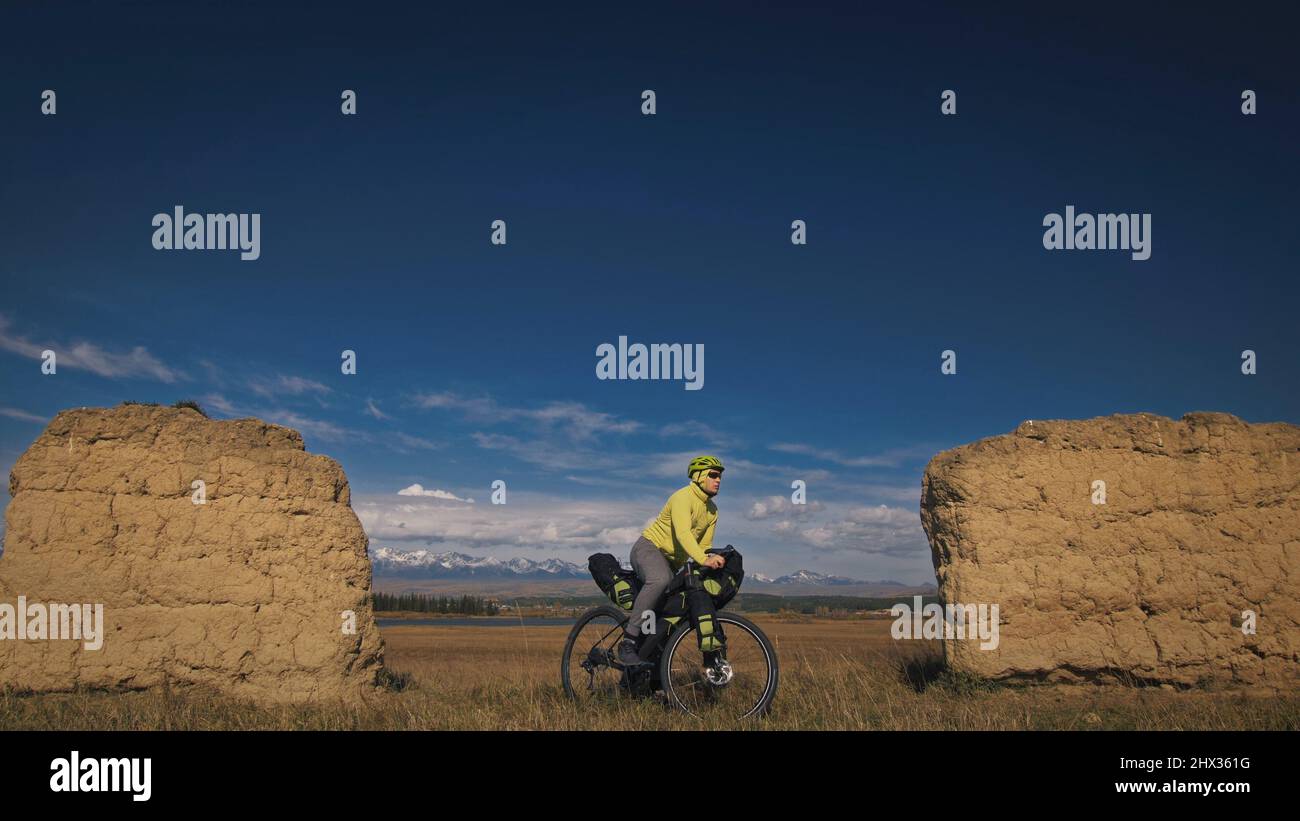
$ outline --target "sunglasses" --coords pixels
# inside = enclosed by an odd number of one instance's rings
[[[711,471],[706,474],[709,478],[713,479],[717,479],[721,478],[721,473],[717,471]]]

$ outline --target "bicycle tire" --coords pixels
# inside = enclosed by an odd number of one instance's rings
[[[764,690],[753,706],[737,719],[766,715],[770,711],[779,683],[779,668],[775,649],[764,632],[750,620],[742,616],[723,611],[717,613],[715,617],[727,635],[731,635],[730,625],[745,631],[756,640],[764,655],[767,668],[767,679]],[[689,709],[677,692],[672,681],[673,662],[678,652],[687,652],[682,650],[686,638],[693,635],[695,627],[684,621],[669,638],[663,652],[660,674],[662,688],[670,703],[688,714],[697,718],[701,717]],[[685,646],[691,650],[696,650],[694,642]]]

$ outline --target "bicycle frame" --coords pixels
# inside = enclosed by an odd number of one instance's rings
[[[646,650],[658,651],[666,640],[671,630],[658,630],[659,612],[670,597],[681,591],[683,587],[689,587],[694,576],[694,570],[697,565],[693,560],[688,559],[681,569],[675,573],[654,605],[656,629],[652,635],[644,641],[639,651],[644,661],[647,657]]]
[[[613,604],[606,604],[583,613],[566,642],[562,665],[564,689],[572,698],[579,699],[582,692],[578,669],[595,678],[601,668],[618,673],[620,677],[616,689],[624,689],[637,696],[644,696],[656,691],[664,691],[675,704],[690,715],[697,715],[677,691],[677,676],[669,676],[669,664],[676,671],[679,659],[690,667],[694,666],[689,658],[683,658],[684,642],[693,628],[690,620],[676,618],[669,629],[661,629],[657,620],[656,630],[643,634],[639,654],[644,663],[629,668],[618,662],[614,645],[634,614]],[[757,695],[754,708],[743,715],[747,716],[758,710],[765,714],[776,691],[778,671],[775,649],[760,628],[738,614],[728,615],[719,610],[717,625],[724,621],[733,622],[754,639],[763,656],[758,661],[767,671],[766,688]],[[654,603],[654,613],[659,616],[672,596],[682,593],[684,588],[704,584],[695,572],[700,566],[688,560],[671,578],[659,600]],[[714,669],[726,679],[721,681],[707,670],[692,676],[704,675],[709,683],[719,688],[731,684],[732,670]],[[596,640],[584,632],[587,625],[602,617],[614,620],[611,626],[607,620],[596,632]],[[714,665],[730,656],[723,651],[717,654],[704,653],[704,665]],[[613,679],[603,678],[604,686],[611,686]],[[665,658],[670,650],[674,658]]]
[[[657,670],[659,658],[651,656],[659,653],[670,636],[672,630],[658,630],[658,612],[671,596],[680,592],[684,589],[693,589],[702,582],[694,571],[700,566],[693,560],[689,559],[674,575],[654,606],[656,617],[656,629],[650,636],[646,637],[638,651],[644,662],[654,664]],[[709,549],[711,553],[722,554],[726,549]]]

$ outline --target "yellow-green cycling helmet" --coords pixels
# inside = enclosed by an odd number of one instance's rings
[[[693,479],[697,471],[715,469],[722,473],[725,469],[721,460],[714,456],[710,455],[701,455],[692,459],[688,467],[688,478]]]

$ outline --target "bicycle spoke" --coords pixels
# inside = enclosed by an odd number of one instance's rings
[[[590,704],[609,703],[626,696],[647,696],[662,686],[669,703],[696,717],[715,716],[730,720],[766,712],[774,695],[777,680],[775,651],[759,629],[743,617],[722,615],[718,623],[725,625],[726,647],[721,652],[704,654],[698,649],[694,628],[686,626],[682,632],[670,634],[659,651],[663,655],[657,666],[641,667],[634,674],[616,663],[616,644],[628,619],[610,608],[584,614],[566,644],[565,688],[571,697]],[[586,681],[581,683],[579,669],[586,673]]]
[[[756,711],[763,702],[774,681],[773,661],[755,634],[741,624],[728,622],[726,626],[727,646],[721,658],[730,666],[729,674],[719,670],[714,673],[716,682],[709,679],[704,655],[697,649],[694,629],[688,630],[674,646],[672,657],[668,660],[670,695],[682,709],[696,716],[715,715],[738,718]]]
[[[567,687],[571,696],[582,701],[595,702],[612,700],[618,696],[622,672],[611,665],[611,638],[616,636],[622,624],[609,612],[600,612],[582,622],[570,644],[567,674],[568,678]]]

